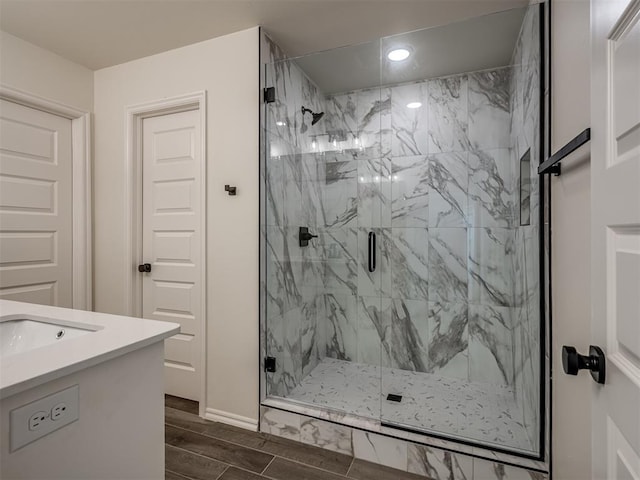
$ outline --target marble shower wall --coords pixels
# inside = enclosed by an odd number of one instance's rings
[[[323,111],[324,97],[313,82],[265,35],[263,46],[264,84],[276,88],[276,101],[266,106],[262,133],[264,140],[263,164],[261,170],[263,186],[261,194],[264,207],[261,213],[262,305],[266,320],[263,324],[264,354],[276,357],[277,371],[266,376],[266,394],[286,396],[317,364],[324,355],[324,339],[326,311],[325,304],[323,250],[315,240],[304,250],[298,246],[298,227],[307,225],[314,231],[319,219],[323,218],[319,187],[324,181],[324,175],[320,177],[313,155],[307,154],[312,148],[312,134],[324,132],[322,124],[310,127],[310,114],[303,116],[300,109],[304,106],[315,111]]]
[[[531,428],[531,442],[537,442],[538,336],[538,195],[528,195],[529,226],[520,226],[520,157],[531,147],[531,192],[537,192],[538,120],[537,11],[533,6],[526,15],[511,66],[400,85],[325,96],[292,60],[284,60],[273,43],[270,52],[274,61],[265,67],[266,85],[276,86],[276,102],[266,107],[265,198],[266,206],[262,230],[265,237],[264,270],[267,352],[277,358],[278,372],[266,376],[270,395],[286,396],[324,356],[513,387],[524,409],[523,422]],[[377,269],[372,275],[367,268],[367,233],[377,233]],[[308,226],[317,236],[306,249],[297,246],[298,226]],[[314,127],[300,113],[301,105],[326,114]],[[422,107],[408,110],[407,103],[421,101]]]
[[[516,213],[516,172],[510,156],[510,66],[391,87],[352,92],[330,96],[327,105],[326,130],[340,140],[316,157],[321,171],[327,172],[322,197],[325,207],[325,228],[339,233],[348,242],[325,242],[326,251],[340,252],[325,268],[325,288],[338,288],[342,295],[334,302],[344,306],[336,312],[357,310],[355,320],[337,315],[329,317],[325,351],[329,357],[449,376],[461,379],[505,385],[513,385],[512,310],[514,303],[513,272]],[[377,270],[371,274],[367,268],[367,233],[377,233]],[[421,108],[407,109],[409,102],[422,102]]]
[[[517,172],[523,183],[529,177],[531,184],[528,189],[532,194],[528,196],[526,190],[518,201],[519,218],[515,228],[514,273],[514,358],[516,399],[523,407],[523,422],[532,446],[536,450],[539,443],[540,419],[540,329],[541,320],[540,309],[539,248],[540,214],[539,190],[537,170],[540,158],[540,63],[541,59],[539,30],[540,24],[539,5],[529,6],[525,15],[512,60],[513,67],[510,84],[511,88],[511,162],[518,167]],[[523,163],[523,173],[519,164],[528,151],[530,155],[530,165]],[[530,169],[527,173],[524,168]]]

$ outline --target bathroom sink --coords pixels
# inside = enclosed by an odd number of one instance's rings
[[[14,318],[17,316],[9,316],[0,318],[0,358],[28,351],[58,342],[92,333],[94,330],[63,325],[54,322],[56,320],[50,320],[38,317],[32,317],[24,315],[19,318]]]

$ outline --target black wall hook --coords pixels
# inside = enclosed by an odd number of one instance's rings
[[[237,193],[237,187],[233,186],[231,186],[227,184],[226,186],[225,184],[225,191],[229,193],[227,194],[234,197]]]

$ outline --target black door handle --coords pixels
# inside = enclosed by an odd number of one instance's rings
[[[564,372],[569,375],[577,375],[578,371],[584,369],[589,369],[592,377],[597,383],[605,384],[606,364],[605,355],[600,347],[591,345],[589,349],[589,356],[585,356],[578,353],[574,347],[570,346],[562,346],[562,362]]]
[[[373,232],[369,232],[368,239],[368,266],[369,272],[374,272],[376,267],[376,234]]]
[[[138,271],[142,273],[146,273],[151,272],[151,264],[147,263],[139,265],[138,266]]]

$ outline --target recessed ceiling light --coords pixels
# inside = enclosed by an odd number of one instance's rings
[[[408,49],[404,48],[398,48],[390,51],[387,55],[388,59],[394,61],[401,61],[406,59],[410,56],[410,52]]]
[[[286,126],[286,122],[282,121],[276,121],[276,125],[279,126]]]
[[[422,103],[420,102],[412,102],[410,103],[406,104],[407,108],[414,109],[420,108],[422,105]]]

